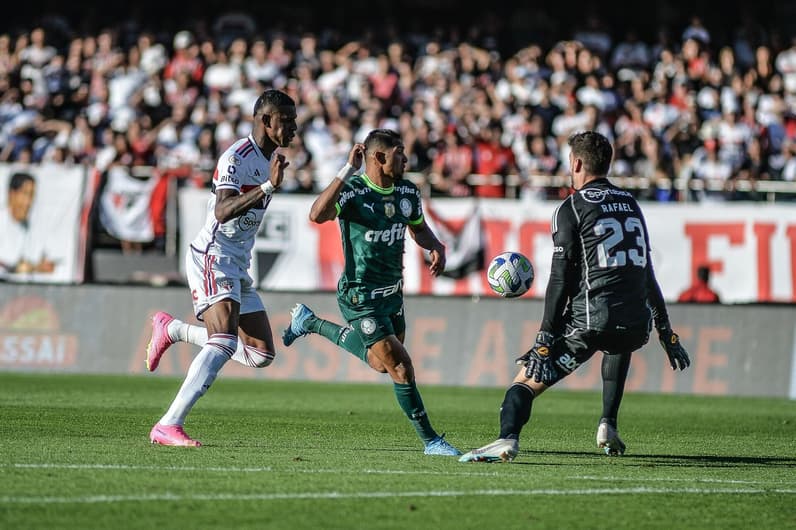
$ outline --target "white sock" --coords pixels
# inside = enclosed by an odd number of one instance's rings
[[[200,397],[205,394],[216,378],[219,371],[230,358],[238,340],[236,336],[225,334],[216,334],[208,341],[192,362],[185,379],[173,402],[159,423],[166,425],[183,425],[186,417]]]
[[[167,333],[172,340],[186,342],[203,347],[207,341],[207,329],[203,326],[198,326],[189,324],[175,318],[168,324]]]
[[[167,332],[172,340],[187,342],[202,347],[207,343],[207,329],[203,326],[192,325],[175,318],[168,325]],[[251,367],[264,367],[270,365],[273,360],[274,356],[273,352],[268,352],[247,346],[239,339],[234,353],[232,359],[241,364]]]

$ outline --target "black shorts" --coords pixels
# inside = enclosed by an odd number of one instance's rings
[[[651,326],[641,329],[635,329],[619,331],[604,331],[588,330],[567,325],[564,334],[556,336],[551,347],[551,358],[556,369],[557,375],[556,379],[549,384],[551,385],[564,378],[590,359],[596,351],[601,351],[605,354],[628,354],[639,349],[649,341]]]

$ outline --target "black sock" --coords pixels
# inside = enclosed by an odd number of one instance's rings
[[[603,390],[602,394],[603,402],[603,406],[601,422],[606,422],[613,427],[617,427],[617,420],[618,412],[623,396],[624,388],[628,373],[631,359],[631,353],[626,353],[622,354],[603,354],[602,367]]]
[[[518,440],[521,431],[524,426],[530,419],[532,402],[535,396],[533,390],[529,387],[521,383],[515,383],[507,389],[500,411],[500,433],[499,438],[504,439],[513,439]]]

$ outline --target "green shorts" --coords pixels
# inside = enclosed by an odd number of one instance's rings
[[[354,331],[359,335],[367,348],[391,335],[399,335],[405,332],[406,326],[403,298],[399,293],[382,299],[363,301],[362,294],[353,289],[338,292],[338,304],[342,315]]]

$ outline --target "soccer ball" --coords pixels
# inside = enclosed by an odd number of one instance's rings
[[[508,298],[519,297],[528,291],[534,279],[534,269],[529,259],[519,252],[507,251],[495,256],[491,261],[486,272],[488,282],[493,291],[503,297]]]

